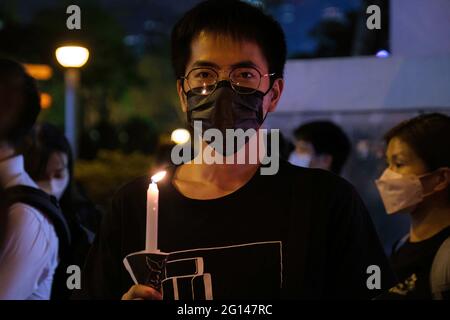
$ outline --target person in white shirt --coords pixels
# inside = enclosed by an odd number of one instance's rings
[[[58,239],[53,226],[46,216],[36,209],[23,203],[15,203],[1,212],[0,227],[0,300],[37,300],[50,298],[54,271],[58,263]],[[16,148],[33,125],[40,110],[39,94],[34,81],[25,71],[21,65],[8,59],[0,59],[0,191],[11,187],[21,185],[37,188],[37,186],[24,170],[23,157],[16,154]]]

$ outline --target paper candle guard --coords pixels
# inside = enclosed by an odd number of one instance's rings
[[[156,290],[161,291],[161,283],[167,276],[166,267],[168,256],[168,254],[160,252],[151,252],[141,251],[129,255],[124,259],[124,263],[127,270],[136,284],[140,284],[152,287]]]

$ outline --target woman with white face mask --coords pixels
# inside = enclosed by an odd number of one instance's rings
[[[62,211],[68,223],[72,238],[72,243],[70,255],[70,261],[62,261],[55,274],[52,292],[52,299],[63,300],[69,298],[71,293],[67,288],[66,284],[67,276],[66,269],[68,265],[83,265],[89,248],[92,242],[94,234],[98,227],[100,219],[100,213],[89,200],[79,192],[74,183],[73,176],[73,159],[70,145],[62,132],[50,124],[39,124],[34,127],[32,132],[28,135],[22,148],[23,152],[26,171],[42,190],[55,197],[59,202]]]
[[[404,122],[391,129],[385,136],[387,146],[386,157],[388,166],[376,183],[386,210],[388,214],[409,213],[411,220],[410,233],[395,245],[391,258],[391,262],[400,282],[397,286],[391,289],[391,293],[410,299],[450,298],[450,159],[450,117],[434,113],[420,116]]]

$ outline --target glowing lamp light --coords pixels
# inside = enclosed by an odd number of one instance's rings
[[[40,94],[40,98],[41,108],[44,109],[49,109],[51,107],[52,103],[52,98],[50,94],[43,92]]]
[[[376,53],[376,57],[381,58],[386,58],[390,56],[390,53],[386,50],[380,50]]]
[[[88,49],[80,46],[64,46],[56,49],[56,52],[55,52],[57,60],[63,67],[72,68],[79,68],[83,66],[87,61],[89,57],[89,53]]]
[[[177,129],[173,131],[171,135],[171,140],[177,144],[183,144],[190,140],[190,134],[188,130],[184,129]]]
[[[24,66],[28,74],[37,80],[47,80],[51,78],[53,73],[53,72],[50,66],[42,64],[24,64]]]

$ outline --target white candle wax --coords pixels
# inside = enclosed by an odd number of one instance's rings
[[[158,249],[158,204],[159,192],[156,182],[151,182],[147,191],[147,209],[146,232],[146,244],[145,249],[148,251],[157,251]]]
[[[151,177],[151,182],[147,191],[147,207],[146,228],[146,232],[145,249],[152,252],[159,251],[158,246],[158,210],[159,192],[157,184],[166,175],[166,171],[161,171]]]

